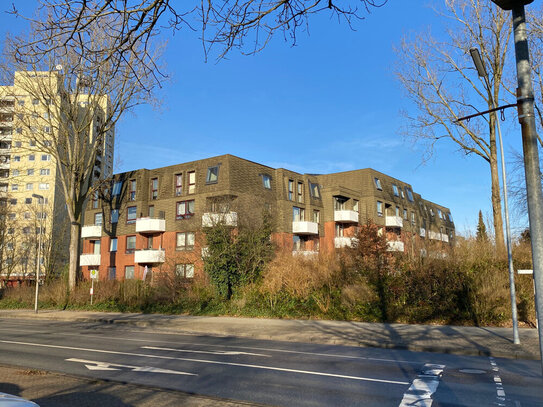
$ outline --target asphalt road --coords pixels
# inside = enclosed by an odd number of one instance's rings
[[[510,406],[514,407],[543,406],[543,382],[538,361],[461,356],[394,350],[268,341],[226,337],[200,336],[121,327],[114,325],[0,319],[0,363],[28,368],[48,370],[68,374],[151,386],[191,393],[276,406]]]

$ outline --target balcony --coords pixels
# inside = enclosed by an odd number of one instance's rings
[[[352,245],[356,238],[352,237],[335,237],[334,240],[334,244],[335,248],[352,247]]]
[[[134,256],[134,262],[137,263],[147,264],[164,263],[165,259],[165,253],[164,249],[144,249],[135,251]]]
[[[102,226],[100,225],[86,225],[88,226],[83,226],[81,230],[81,238],[85,239],[86,238],[100,238],[102,234]]]
[[[292,226],[293,234],[304,235],[318,235],[319,233],[319,227],[318,223],[314,222],[302,221],[293,221]]]
[[[100,254],[82,254],[80,257],[80,266],[99,266],[101,257]]]
[[[401,241],[388,241],[387,244],[387,251],[404,252],[404,243]]]
[[[441,233],[432,231],[428,231],[428,238],[432,240],[441,240]]]
[[[151,233],[164,232],[166,228],[165,227],[165,220],[161,219],[148,217],[143,217],[145,218],[140,218],[136,219],[136,233]]]
[[[399,216],[386,216],[385,219],[385,226],[390,227],[395,227],[402,228],[403,226],[403,218]]]
[[[219,224],[223,224],[227,226],[236,227],[238,219],[237,212],[226,212],[224,213],[204,213],[202,217],[202,227],[212,227]]]
[[[359,213],[355,211],[351,210],[335,210],[334,213],[334,218],[335,222],[348,223],[358,223],[359,219]]]
[[[302,250],[295,250],[292,252],[293,256],[301,256],[310,258],[317,257],[318,257],[319,252],[318,251]]]
[[[442,234],[441,238],[443,239],[440,239],[444,242],[448,243],[449,241],[449,236],[446,234]]]

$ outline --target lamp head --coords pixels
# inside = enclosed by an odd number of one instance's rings
[[[496,4],[496,5],[504,10],[512,10],[514,7],[519,6],[523,6],[529,4],[533,2],[533,0],[492,0],[492,2]]]

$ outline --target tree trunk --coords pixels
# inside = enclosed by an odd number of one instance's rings
[[[491,189],[492,207],[494,227],[496,247],[498,255],[501,255],[505,253],[505,248],[503,224],[502,213],[501,196],[499,174],[498,170],[497,149],[495,126],[496,115],[491,113],[490,120],[490,156],[491,182]]]
[[[70,224],[70,229],[69,262],[69,267],[68,282],[69,290],[71,291],[76,288],[77,275],[79,267],[80,238],[81,225],[80,222],[74,221]]]

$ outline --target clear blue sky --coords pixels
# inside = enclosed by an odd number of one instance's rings
[[[163,103],[158,109],[145,106],[139,107],[123,119],[116,131],[116,173],[139,168],[154,168],[229,153],[274,167],[284,167],[298,172],[323,173],[370,167],[410,183],[424,198],[450,207],[458,232],[463,234],[475,230],[479,209],[490,218],[491,213],[489,172],[487,163],[476,157],[465,157],[452,142],[444,141],[438,145],[433,160],[422,164],[423,148],[403,139],[399,131],[404,122],[399,110],[411,108],[393,74],[394,57],[393,46],[399,42],[403,34],[432,26],[432,32],[440,31],[439,22],[428,1],[389,0],[384,7],[372,10],[365,20],[356,22],[354,32],[325,13],[310,18],[309,34],[300,31],[294,48],[279,35],[259,54],[247,57],[234,50],[226,60],[205,62],[198,34],[187,30],[163,33],[169,42],[164,58],[171,78],[159,93]],[[3,13],[0,18],[1,31],[16,31],[26,23]],[[520,132],[513,126],[506,135],[506,152],[520,148]],[[18,0],[16,4],[31,11],[31,2]],[[434,1],[441,6],[444,1]]]

